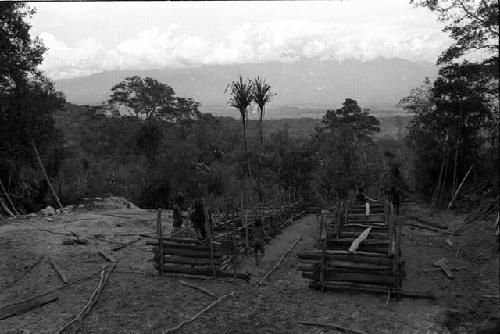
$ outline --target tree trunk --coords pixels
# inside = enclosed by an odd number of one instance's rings
[[[243,129],[244,145],[245,155],[247,162],[248,174],[251,181],[252,177],[250,163],[248,152],[247,140],[246,135],[246,120],[244,120],[243,123]]]
[[[258,194],[259,202],[262,202],[263,198],[261,182],[262,161],[263,155],[263,131],[262,127],[263,125],[263,121],[264,107],[262,107],[260,111],[259,128],[259,154],[258,169],[257,180]]]

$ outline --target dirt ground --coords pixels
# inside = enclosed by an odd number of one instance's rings
[[[253,258],[244,259],[239,269],[253,274],[250,283],[228,279],[194,279],[174,277],[159,277],[153,268],[151,252],[143,239],[115,253],[112,249],[122,243],[137,240],[139,233],[153,233],[155,229],[155,213],[149,210],[131,209],[101,210],[79,210],[53,217],[52,221],[39,217],[26,220],[5,220],[0,222],[0,307],[23,300],[64,285],[45,258],[28,274],[11,286],[9,285],[42,256],[49,257],[64,271],[70,281],[89,275],[109,263],[98,254],[99,250],[112,254],[119,262],[95,307],[83,323],[81,333],[159,333],[191,317],[212,302],[214,298],[179,283],[180,279],[204,287],[219,296],[235,291],[235,296],[227,299],[175,333],[337,333],[299,325],[300,321],[325,322],[366,333],[474,333],[479,328],[498,320],[499,308],[498,298],[482,297],[486,295],[498,295],[498,247],[494,233],[487,222],[475,222],[464,231],[463,217],[448,213],[434,213],[416,204],[405,209],[406,214],[446,224],[450,231],[459,230],[464,232],[458,236],[404,226],[402,251],[406,264],[407,276],[403,282],[403,289],[435,293],[437,301],[406,299],[387,302],[386,296],[325,292],[308,289],[307,282],[295,268],[297,264],[296,252],[312,250],[319,230],[315,216],[309,215],[289,226],[266,246],[266,253],[260,266],[256,268]],[[81,310],[100,280],[97,276],[66,287],[51,294],[60,297],[57,301],[32,311],[0,321],[0,333],[54,333]],[[256,284],[299,237],[303,238],[262,287]],[[431,264],[442,257],[447,259],[450,267],[454,268],[454,279],[449,279]],[[89,245],[61,245],[71,231],[89,240]],[[105,238],[94,238],[96,234],[103,234]],[[411,221],[403,216],[403,221]]]

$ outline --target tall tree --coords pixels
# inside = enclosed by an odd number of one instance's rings
[[[367,183],[375,183],[376,179],[372,174],[378,173],[378,168],[368,166],[376,149],[372,138],[373,134],[380,131],[380,122],[365,109],[360,108],[355,100],[348,98],[343,104],[342,108],[327,111],[322,122],[324,126],[317,128],[313,141],[314,149],[317,153],[316,157],[318,170],[316,174],[321,178],[316,184],[323,189],[316,189],[324,198],[330,198],[336,194],[344,197],[350,189],[359,186],[363,186]]]
[[[254,102],[258,105],[259,111],[259,155],[258,164],[257,181],[257,185],[259,201],[262,201],[261,171],[262,169],[263,147],[263,120],[265,113],[265,107],[267,103],[271,101],[272,97],[276,94],[271,91],[271,86],[267,83],[265,79],[260,79],[262,78],[258,77],[253,81],[253,98]]]
[[[200,113],[198,112],[199,103],[190,98],[177,97],[173,89],[168,85],[149,77],[142,78],[138,76],[133,76],[126,79],[112,87],[112,94],[109,99],[108,104],[112,105],[115,109],[125,108],[131,114],[138,118],[142,118],[147,120],[152,118],[164,120],[173,123],[180,123],[185,121],[199,118]]]
[[[248,114],[248,108],[251,104],[253,100],[253,83],[249,80],[245,84],[240,74],[239,81],[234,81],[227,86],[225,92],[229,91],[230,97],[228,103],[239,111],[242,123],[243,131],[244,147],[245,155],[247,162],[248,174],[250,178],[252,178],[250,162],[249,158],[247,142],[246,133]]]
[[[55,127],[53,112],[64,105],[64,94],[55,91],[52,82],[42,75],[37,67],[42,61],[45,48],[39,39],[32,39],[30,35],[30,25],[25,21],[36,12],[23,3],[3,2],[0,6],[0,177],[7,186],[7,191],[11,194],[19,209],[24,212],[36,209],[34,200],[38,195],[37,177],[25,177],[22,172],[28,170],[34,171],[40,169],[36,162],[40,152],[42,159],[50,145],[54,144],[59,147],[62,143],[62,139]]]
[[[25,3],[19,2],[0,2],[0,91],[3,95],[15,87],[17,82],[26,81],[31,77],[37,76],[41,73],[37,70],[37,66],[42,62],[44,53],[46,49],[39,38],[32,39],[29,32],[31,26],[25,21],[34,15],[35,9],[28,7]]]
[[[498,71],[499,33],[499,5],[498,0],[411,0],[410,2],[420,6],[424,6],[437,13],[440,21],[447,23],[443,31],[449,33],[449,35],[455,42],[442,53],[438,60],[438,64],[448,63],[472,52],[479,51],[486,51],[487,55],[486,63],[495,64]]]
[[[459,176],[463,176],[473,162],[479,160],[485,138],[481,135],[494,119],[488,100],[489,88],[489,80],[477,70],[482,65],[465,63],[460,65],[454,64],[441,68],[438,77],[432,85],[427,79],[422,86],[412,91],[409,96],[400,101],[400,106],[415,116],[410,123],[407,139],[416,156],[414,164],[415,176],[419,181],[420,190],[425,195],[433,194],[433,204],[440,204],[445,189],[450,189],[453,194],[455,190]]]

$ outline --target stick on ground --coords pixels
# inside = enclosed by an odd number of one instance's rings
[[[307,326],[321,327],[326,328],[332,329],[342,333],[351,334],[363,334],[365,333],[349,329],[339,326],[331,324],[323,323],[306,322],[300,321],[299,324]]]
[[[100,281],[97,287],[92,294],[87,303],[77,316],[63,326],[60,330],[55,333],[60,334],[64,332],[67,328],[71,326],[72,324],[77,323],[77,327],[75,330],[77,333],[81,325],[81,322],[86,315],[88,315],[93,307],[97,302],[112,272],[116,266],[117,262],[114,262],[109,270],[106,275],[105,267],[102,268]]]
[[[115,263],[116,261],[116,259],[112,256],[103,252],[104,251],[98,251],[98,252],[103,258],[112,263]]]
[[[66,284],[68,283],[68,281],[65,275],[62,271],[57,265],[51,258],[48,258],[48,261],[52,267],[56,272],[63,283]]]
[[[0,320],[6,319],[11,317],[25,313],[43,306],[50,303],[57,301],[59,297],[43,297],[36,299],[27,301],[23,303],[14,305],[8,305],[0,309]]]
[[[39,264],[44,257],[45,256],[41,256],[37,261],[26,269],[21,276],[16,279],[7,285],[3,290],[7,289],[11,287],[25,276],[35,267]]]
[[[202,287],[191,284],[182,280],[180,280],[179,283],[185,286],[190,287],[197,290],[201,291],[203,293],[215,298],[216,297],[213,293],[206,289]]]
[[[264,284],[263,283],[272,272],[277,269],[283,260],[292,250],[298,243],[302,238],[303,237],[299,237],[289,249],[282,255],[278,261],[265,275],[258,283],[260,285]]]
[[[222,296],[212,303],[203,309],[195,315],[189,319],[182,322],[178,325],[174,327],[168,329],[161,333],[164,334],[172,333],[175,331],[181,328],[185,325],[196,320],[200,315],[206,312],[216,305],[218,304],[228,297],[233,296],[234,296],[235,292],[236,291],[234,291],[230,293]]]

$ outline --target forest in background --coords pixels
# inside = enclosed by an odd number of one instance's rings
[[[497,201],[483,210],[487,213],[498,208],[498,3],[462,1],[449,8],[436,1],[418,1],[417,5],[426,6],[447,24],[445,29],[457,43],[444,51],[438,62],[441,66],[438,78],[432,82],[427,79],[399,103],[411,117],[395,119],[390,136],[381,136],[381,122],[347,96],[342,108],[327,110],[321,122],[276,120],[263,122],[262,147],[259,134],[259,122],[216,117],[198,112],[199,104],[190,98],[176,96],[173,87],[150,78],[134,77],[116,84],[108,102],[131,106],[136,115],[103,119],[87,108],[66,104],[63,93],[55,91],[52,82],[37,69],[42,61],[45,48],[40,40],[31,38],[25,18],[35,13],[22,3],[4,3],[0,5],[1,31],[0,61],[6,65],[0,69],[0,179],[2,183],[2,208],[14,207],[21,213],[32,212],[54,202],[50,184],[65,204],[76,203],[84,197],[123,196],[145,208],[168,207],[177,192],[184,192],[188,198],[203,196],[208,198],[231,197],[237,203],[242,193],[246,202],[258,202],[257,191],[263,200],[303,199],[321,201],[325,206],[360,186],[379,196],[392,185],[406,192],[413,191],[436,207],[451,207],[452,201],[461,202],[456,208],[468,209],[482,205],[485,198]],[[473,63],[461,60],[462,56],[472,50],[487,50],[491,56]],[[390,177],[393,170],[401,170],[401,180],[395,181]],[[137,99],[139,88],[146,98],[139,104]],[[235,118],[245,115],[235,105]],[[260,177],[258,182],[252,173],[258,170]],[[228,101],[236,95],[229,91]]]

